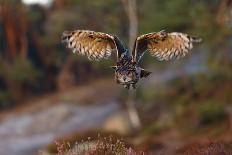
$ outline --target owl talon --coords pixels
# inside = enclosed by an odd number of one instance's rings
[[[128,84],[123,86],[125,87],[123,88],[129,89],[130,87],[130,85]]]
[[[136,89],[136,84],[132,84],[132,88],[135,89]]]

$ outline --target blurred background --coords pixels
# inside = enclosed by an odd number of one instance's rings
[[[232,23],[232,4],[230,0],[174,0],[170,1],[156,0],[96,0],[0,0],[0,155],[33,155],[41,151],[47,154],[56,153],[54,140],[68,141],[72,144],[98,135],[113,135],[117,138],[124,139],[126,144],[137,150],[144,150],[151,154],[180,154],[194,145],[204,145],[209,142],[219,142],[231,147],[232,139]],[[113,72],[108,66],[114,65],[114,59],[97,62],[91,62],[85,57],[73,54],[60,43],[61,32],[73,29],[85,29],[104,32],[117,35],[128,48],[136,35],[163,30],[169,32],[178,31],[203,38],[203,43],[196,45],[192,51],[184,58],[177,61],[160,62],[146,54],[141,65],[153,72],[151,76],[140,82],[133,99],[139,118],[139,125],[136,129],[129,118],[127,105],[128,99],[128,91],[115,83]]]

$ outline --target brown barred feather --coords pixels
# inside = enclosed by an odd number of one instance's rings
[[[61,38],[62,42],[67,44],[67,48],[71,48],[74,53],[76,52],[83,55],[87,55],[87,57],[91,60],[98,60],[103,58],[107,59],[111,54],[112,52],[116,50],[116,46],[114,41],[114,37],[111,35],[99,32],[97,32],[86,30],[78,30],[74,31],[64,31]]]
[[[201,39],[199,38],[192,37],[186,34],[177,32],[167,33],[163,31],[159,31],[161,32],[153,33],[149,33],[141,36],[136,39],[136,48],[134,52],[135,57],[137,56],[135,55],[140,55],[146,51],[148,51],[151,55],[157,57],[159,61],[160,60],[168,60],[183,57],[192,49],[193,45],[193,43],[196,43],[201,42]]]

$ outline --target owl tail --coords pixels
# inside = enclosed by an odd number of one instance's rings
[[[142,69],[140,74],[140,78],[145,78],[149,76],[152,72],[144,70],[145,69]]]

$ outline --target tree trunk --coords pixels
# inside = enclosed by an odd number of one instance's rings
[[[7,4],[3,4],[0,11],[1,11],[1,16],[3,24],[3,28],[5,32],[5,41],[7,45],[7,51],[6,56],[10,59],[12,59],[18,56],[23,57],[21,58],[26,58],[28,50],[27,48],[28,46],[28,41],[26,36],[27,26],[27,22],[25,16],[24,10],[21,8],[14,8],[16,7],[12,5],[14,4],[9,4],[5,3]]]
[[[226,23],[226,12],[228,8],[229,4],[229,0],[221,0],[219,4],[217,13],[216,20],[217,24],[221,27],[224,28]]]
[[[138,31],[138,26],[137,13],[137,9],[136,0],[122,0],[122,5],[123,3],[124,8],[129,20],[129,43],[128,48],[129,46],[130,51],[132,51],[135,39],[136,39]]]
[[[121,0],[124,8],[129,20],[129,47],[130,51],[132,51],[134,43],[135,40],[137,36],[138,26],[137,16],[136,12],[137,12],[136,4],[136,0]],[[136,108],[136,104],[135,100],[136,92],[135,90],[129,90],[128,93],[128,97],[126,102],[129,118],[132,126],[135,131],[137,131],[141,129],[141,121]]]

